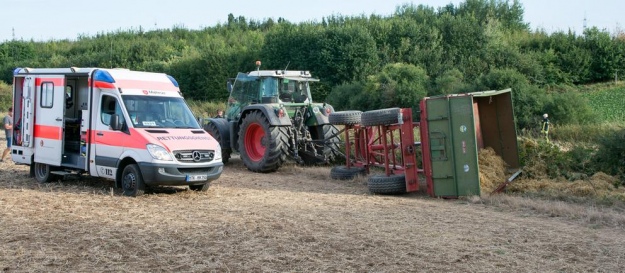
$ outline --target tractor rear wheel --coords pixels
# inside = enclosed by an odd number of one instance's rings
[[[218,126],[210,122],[205,125],[204,126],[204,130],[207,132],[220,144],[222,152],[222,161],[225,165],[229,160],[231,156],[231,149],[228,147],[224,147],[224,141],[221,136]]]
[[[368,188],[371,193],[382,194],[400,194],[406,192],[406,188],[405,175],[392,175],[388,176],[384,175],[373,175],[368,178]]]
[[[238,145],[241,158],[245,166],[250,170],[254,172],[261,172],[263,173],[276,171],[286,160],[288,152],[288,136],[286,127],[275,126],[271,126],[266,117],[261,112],[255,111],[246,115],[240,127]]]

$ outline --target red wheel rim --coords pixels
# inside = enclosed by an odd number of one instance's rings
[[[263,128],[258,123],[254,123],[249,125],[246,131],[245,136],[245,147],[248,157],[253,161],[260,161],[263,157],[265,153],[266,148],[263,144],[262,141],[265,135]]]

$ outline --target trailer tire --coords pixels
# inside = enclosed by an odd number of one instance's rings
[[[219,127],[211,122],[210,122],[205,125],[204,126],[204,130],[210,134],[220,145],[222,154],[222,161],[225,165],[229,160],[231,156],[231,149],[228,147],[224,147],[224,141],[222,138],[222,132],[219,131]]]
[[[333,124],[334,125],[354,125],[359,124],[361,123],[361,119],[362,111],[359,111],[355,110],[353,111],[341,111],[330,113],[329,118],[329,123]]]
[[[286,126],[272,126],[262,112],[254,111],[246,115],[240,127],[238,145],[241,159],[246,167],[250,170],[254,172],[266,173],[275,171],[286,161],[286,157],[288,153],[289,140]]]
[[[388,176],[384,175],[373,175],[368,178],[368,188],[371,193],[380,194],[401,194],[406,192],[406,188],[405,175],[392,175]]]
[[[126,196],[130,196],[134,197],[139,196],[144,194],[145,189],[145,185],[139,167],[135,164],[128,164],[123,170],[121,178],[122,179],[121,184],[122,184],[123,194]]]
[[[49,165],[44,163],[34,163],[33,172],[34,172],[34,176],[37,182],[42,183],[48,183],[58,178],[57,177],[57,176],[51,173],[52,169],[53,168]]]
[[[360,175],[365,175],[366,169],[362,167],[352,167],[348,168],[345,166],[336,166],[331,169],[330,173],[330,177],[333,179],[338,180],[350,180]]]
[[[361,121],[363,126],[369,126],[386,125],[395,124],[399,123],[398,119],[400,112],[400,108],[386,108],[388,109],[383,109],[367,111],[362,114]]]
[[[197,191],[204,192],[208,190],[210,185],[210,182],[206,182],[208,183],[197,185],[189,185],[189,188],[194,191]]]

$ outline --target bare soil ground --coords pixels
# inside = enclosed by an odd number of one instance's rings
[[[28,176],[27,167],[7,162],[0,163],[0,270],[6,272],[122,272],[126,271],[139,272],[262,272],[267,271],[344,272],[578,272],[586,271],[621,272],[625,269],[625,219],[622,212],[609,209],[507,196],[453,200],[434,199],[421,194],[408,194],[400,196],[381,196],[368,193],[365,178],[339,182],[329,179],[329,167],[306,168],[290,165],[271,175],[248,172],[238,158],[233,158],[220,178],[204,193],[193,192],[181,187],[158,188],[138,198],[123,197],[110,181],[95,179],[69,179],[62,182],[40,184]]]

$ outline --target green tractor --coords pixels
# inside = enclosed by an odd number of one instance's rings
[[[324,103],[313,103],[310,90],[310,83],[319,81],[311,77],[309,71],[269,70],[258,70],[248,73],[238,73],[237,77],[228,81],[229,96],[225,118],[210,118],[203,128],[220,142],[222,150],[222,156],[224,163],[228,161],[232,152],[239,152],[242,161],[249,170],[256,172],[274,172],[289,158],[300,164],[312,165],[329,163],[340,156],[338,129],[328,122],[328,117],[334,110],[331,105]]]

